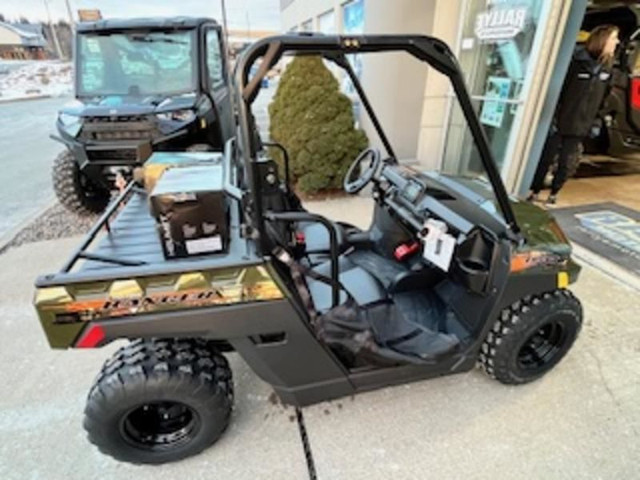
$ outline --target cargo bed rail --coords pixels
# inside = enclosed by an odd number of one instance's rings
[[[98,234],[104,226],[108,234],[111,234],[110,222],[112,217],[127,200],[134,194],[147,195],[146,191],[138,185],[135,181],[131,181],[113,202],[112,201],[105,211],[89,231],[80,245],[61,269],[62,274],[70,272],[78,261],[82,259],[98,261],[123,266],[136,266],[145,265],[147,262],[124,259],[92,253],[86,251],[88,247],[92,244]]]

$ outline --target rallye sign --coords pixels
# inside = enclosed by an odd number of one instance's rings
[[[527,15],[527,8],[521,7],[519,8],[501,8],[485,11],[478,14],[476,18],[474,31],[477,38],[482,41],[508,40],[514,37],[524,29]]]

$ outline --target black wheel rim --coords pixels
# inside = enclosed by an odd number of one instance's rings
[[[531,375],[543,372],[555,364],[563,354],[565,350],[566,341],[568,337],[566,329],[560,319],[556,319],[544,323],[531,335],[525,341],[518,352],[516,361],[518,367],[521,371]]]
[[[121,424],[121,432],[128,442],[140,448],[155,450],[169,449],[187,443],[195,437],[200,425],[200,421],[196,412],[188,406],[180,402],[163,401],[159,402],[153,402],[141,405],[129,411],[123,418]]]

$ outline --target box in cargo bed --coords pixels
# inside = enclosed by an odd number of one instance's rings
[[[228,205],[223,186],[223,170],[221,165],[211,165],[168,169],[156,184],[150,196],[151,211],[157,222],[157,227],[164,254],[167,259],[185,257],[195,255],[226,252],[228,245]]]

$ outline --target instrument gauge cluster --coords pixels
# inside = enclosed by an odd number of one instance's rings
[[[409,179],[409,180],[400,193],[403,199],[413,204],[418,200],[423,192],[425,187],[419,182],[413,179]]]

